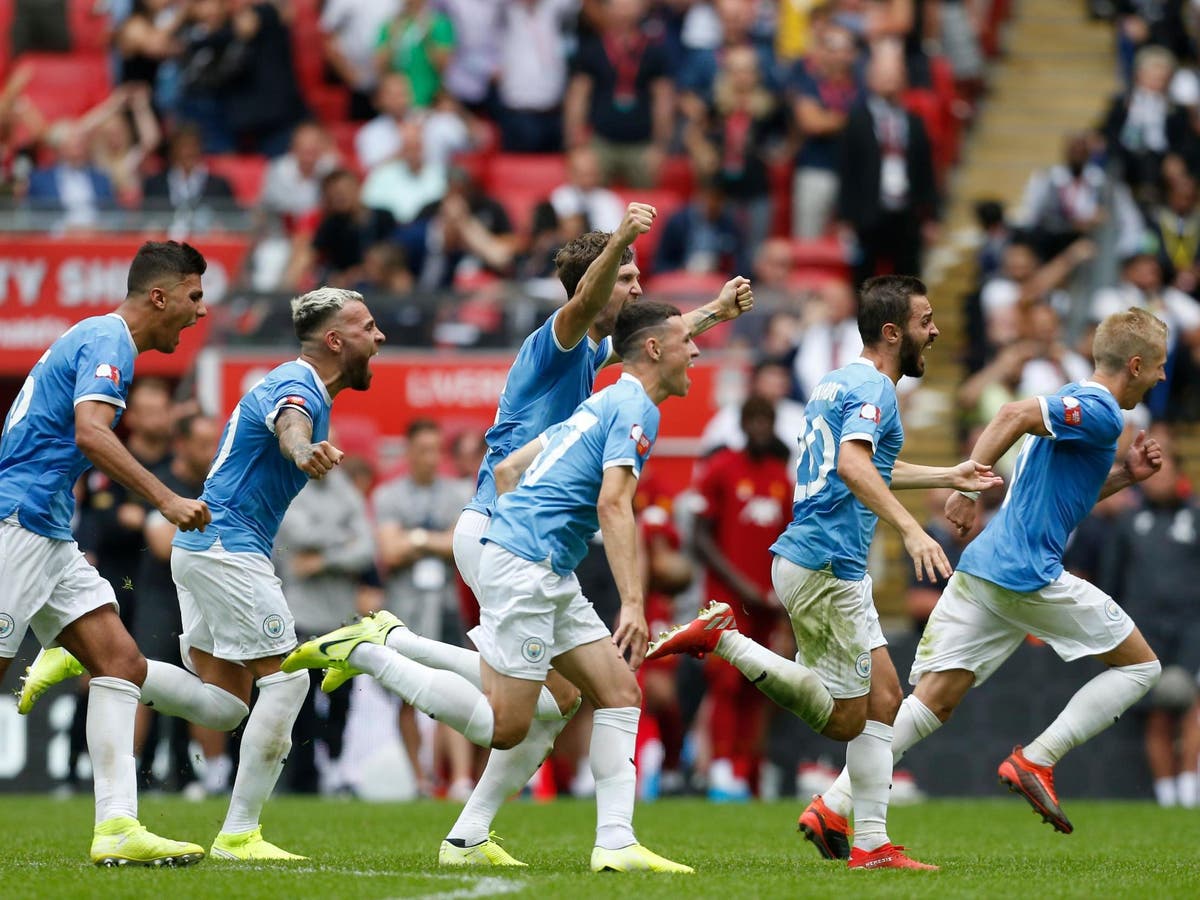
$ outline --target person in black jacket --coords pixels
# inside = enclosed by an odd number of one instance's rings
[[[167,169],[146,179],[143,188],[144,207],[149,210],[193,211],[205,207],[218,210],[234,208],[234,194],[230,183],[223,177],[209,171],[204,162],[201,129],[197,126],[185,123],[179,126],[170,140],[168,151],[169,165]]]
[[[930,142],[921,119],[899,104],[905,85],[904,58],[897,44],[878,44],[871,55],[866,96],[852,109],[840,143],[838,217],[843,227],[853,231],[859,250],[853,266],[856,284],[879,273],[919,274],[924,242],[935,234],[939,205]]]

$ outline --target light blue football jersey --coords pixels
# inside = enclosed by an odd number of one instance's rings
[[[70,524],[74,510],[73,487],[79,476],[92,465],[76,445],[74,412],[76,404],[94,399],[117,407],[114,426],[122,414],[134,370],[137,350],[125,319],[115,313],[83,319],[55,341],[31,370],[7,415],[0,443],[0,520],[15,513],[21,525],[34,533],[60,540],[73,540]]]
[[[283,409],[297,409],[312,420],[312,443],[328,439],[331,398],[314,367],[299,358],[276,367],[240,400],[224,429],[216,456],[206,479],[201,497],[209,506],[213,520],[205,531],[177,532],[172,545],[189,550],[207,550],[218,538],[226,551],[259,553],[269,558],[282,519],[290,503],[308,481],[308,476],[281,454],[274,429],[275,420]]]
[[[542,436],[543,449],[524,472],[517,488],[499,498],[483,541],[495,543],[525,560],[548,563],[562,577],[572,572],[587,553],[587,543],[599,528],[597,505],[605,469],[616,466],[630,467],[638,477],[657,437],[660,414],[638,379],[625,372],[615,384],[586,399],[566,420],[551,427]]]
[[[1125,424],[1118,402],[1104,386],[1088,381],[1067,385],[1055,395],[1038,398],[1049,437],[1027,436],[1015,463],[1007,494],[1001,509],[963,552],[958,569],[1013,591],[1034,592],[1057,579],[1063,571],[1062,558],[1069,536],[1094,506],[1113,464],[1118,440]]]
[[[566,419],[592,391],[596,375],[612,355],[611,339],[607,337],[597,344],[587,335],[572,349],[563,349],[552,330],[557,311],[525,339],[509,372],[501,394],[494,424],[485,435],[487,450],[478,474],[476,494],[465,507],[490,516],[496,501],[493,467],[514,451],[524,446],[551,426]]]
[[[865,577],[868,551],[878,517],[848,489],[836,471],[842,442],[861,439],[872,444],[874,466],[884,481],[890,484],[894,464],[903,444],[904,434],[898,411],[895,384],[864,357],[826,375],[812,392],[805,413],[805,432],[799,436],[800,449],[792,521],[770,550],[801,567],[816,571],[828,569],[839,579],[860,580]]]

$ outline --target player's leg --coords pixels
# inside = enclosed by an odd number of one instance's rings
[[[1186,808],[1194,808],[1200,804],[1200,755],[1200,700],[1182,715],[1180,742],[1180,773],[1177,779],[1178,794],[1180,805]]]
[[[659,856],[638,843],[634,833],[632,820],[636,793],[636,770],[633,762],[640,714],[641,692],[634,675],[608,634],[602,638],[579,645],[554,658],[554,666],[578,687],[595,708],[589,755],[591,770],[596,784],[597,830],[591,861],[592,871],[645,871],[691,873],[692,869]],[[576,622],[582,624],[582,614]]]

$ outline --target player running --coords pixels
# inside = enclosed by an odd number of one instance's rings
[[[1067,385],[1056,394],[1015,401],[1003,406],[977,441],[971,457],[981,465],[991,465],[1026,434],[1002,508],[967,548],[924,630],[909,679],[916,686],[897,714],[892,750],[895,760],[946,722],[971,687],[985,682],[1030,634],[1048,643],[1065,662],[1091,655],[1110,667],[1080,688],[1054,722],[1028,746],[1019,746],[998,766],[1000,780],[1022,796],[1059,832],[1070,834],[1074,828],[1059,805],[1052,768],[1069,751],[1105,729],[1155,685],[1162,670],[1159,661],[1129,616],[1099,588],[1063,570],[1062,557],[1069,536],[1098,500],[1149,477],[1163,465],[1158,443],[1138,433],[1121,464],[1113,464],[1118,440],[1124,426],[1121,410],[1134,408],[1150,388],[1165,379],[1167,325],[1148,312],[1134,308],[1105,318],[1092,340],[1096,370],[1089,380]],[[856,789],[844,770],[831,788],[807,809],[818,846],[843,841]],[[947,500],[946,515],[964,533],[972,527],[976,513],[974,497],[956,493]]]
[[[921,377],[925,367],[923,355],[938,335],[925,285],[910,276],[884,276],[867,280],[861,292],[858,322],[864,344],[863,357],[823,377],[808,400],[791,523],[773,546],[772,582],[776,594],[790,616],[798,648],[797,661],[785,659],[738,631],[728,603],[713,603],[690,623],[664,635],[649,648],[648,659],[674,653],[713,654],[732,664],[766,695],[827,737],[847,743],[847,764],[856,789],[855,815],[859,826],[852,851],[827,855],[848,855],[850,868],[936,869],[908,857],[886,834],[886,816],[891,776],[892,725],[902,694],[874,608],[871,579],[866,570],[868,548],[879,517],[900,532],[919,578],[949,577],[951,568],[942,550],[893,495],[892,490],[937,487],[984,489],[1000,481],[985,467],[968,460],[953,468],[917,466],[897,460],[904,438],[894,386],[901,376]]]
[[[181,531],[203,530],[212,518],[205,502],[179,497],[138,462],[112,433],[125,407],[137,356],[148,350],[173,353],[184,330],[206,314],[201,278],[207,267],[203,256],[191,246],[174,242],[145,242],[129,267],[126,298],[115,312],[82,320],[52,344],[31,371],[8,414],[0,446],[0,578],[5,593],[0,610],[0,679],[7,671],[29,627],[59,659],[81,659],[93,676],[88,687],[87,743],[94,773],[95,825],[90,858],[98,865],[186,865],[204,858],[201,846],[158,837],[138,823],[134,725],[137,701],[148,697],[147,663],[120,620],[114,590],[85,559],[72,537],[73,489],[78,477],[92,465],[149,501]]]
[[[677,307],[644,301],[625,307],[617,318],[613,342],[624,363],[618,382],[584,401],[572,415],[507,457],[494,471],[498,494],[477,572],[482,623],[470,633],[482,656],[482,687],[452,672],[428,668],[382,646],[403,625],[386,611],[301,645],[283,664],[285,670],[331,666],[369,672],[387,689],[436,719],[451,725],[479,746],[508,749],[521,744],[534,720],[550,665],[579,689],[596,708],[589,756],[596,785],[597,827],[591,870],[690,873],[693,869],[661,857],[639,844],[631,827],[637,777],[633,762],[642,696],[633,672],[645,656],[647,638],[633,501],[639,475],[657,436],[660,404],[669,396],[685,396],[691,381],[686,372],[699,352]],[[610,633],[580,589],[574,571],[598,527],[622,603],[615,633]]]

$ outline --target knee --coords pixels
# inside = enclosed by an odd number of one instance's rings
[[[866,722],[866,711],[864,706],[860,703],[849,705],[839,700],[835,700],[834,709],[826,725],[821,734],[833,740],[841,742],[848,742],[854,739],[862,732]]]
[[[144,683],[147,672],[147,664],[145,658],[135,644],[130,640],[118,644],[93,666],[88,667],[89,673],[94,676],[119,678],[140,686]]]
[[[606,708],[641,708],[642,702],[642,692],[631,672],[629,679],[622,679],[620,683],[605,686],[603,690],[594,700],[597,709]]]
[[[203,725],[217,731],[229,732],[238,727],[247,716],[249,712],[248,706],[240,699],[225,690],[214,685],[206,685],[210,700],[210,720]]]
[[[529,721],[509,720],[499,718],[495,722],[491,744],[493,749],[504,750],[512,749],[523,742],[528,733],[530,725]]]
[[[903,692],[898,682],[892,682],[873,687],[868,717],[874,720],[890,724],[894,722],[903,700]]]
[[[580,691],[575,685],[563,678],[549,678],[546,683],[558,707],[564,718],[568,718],[573,715],[579,705],[582,695]]]

